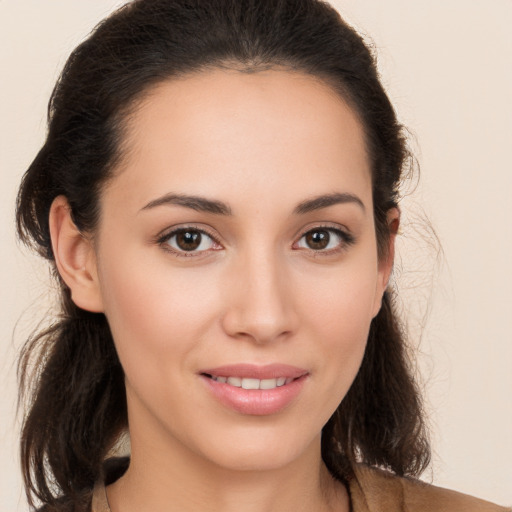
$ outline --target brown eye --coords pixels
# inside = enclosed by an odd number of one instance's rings
[[[183,231],[176,234],[176,243],[179,248],[185,251],[194,251],[200,246],[202,238],[202,234],[199,232]]]
[[[338,249],[341,250],[354,243],[354,237],[350,234],[339,229],[333,228],[327,228],[319,227],[306,232],[298,241],[295,247],[301,249],[307,249],[319,252],[330,252]]]
[[[197,252],[197,253],[209,250],[215,248],[216,243],[208,234],[196,229],[179,229],[169,234],[162,242],[166,244],[175,252],[180,253],[189,252],[187,253]]]
[[[316,230],[308,232],[305,236],[305,240],[308,247],[314,250],[321,250],[326,248],[329,244],[331,237],[329,231],[325,230]]]

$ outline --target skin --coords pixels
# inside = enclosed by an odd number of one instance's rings
[[[254,511],[349,510],[346,489],[330,477],[320,457],[321,430],[347,392],[361,364],[371,319],[378,313],[393,262],[393,235],[387,257],[378,261],[373,216],[371,178],[362,129],[355,113],[327,85],[308,76],[279,69],[244,75],[237,71],[211,70],[160,84],[144,97],[127,125],[124,156],[115,176],[101,193],[101,222],[92,237],[81,236],[72,223],[65,198],[56,198],[51,211],[52,236],[58,268],[77,306],[106,313],[125,373],[132,455],[129,471],[107,490],[112,512],[153,511]],[[301,392],[280,412],[264,415],[242,414],[219,402],[205,385],[200,370],[235,363],[269,364],[278,362],[308,370]],[[168,194],[192,195],[223,202],[231,211],[230,215],[200,211],[183,204],[155,203]],[[207,231],[198,252],[180,250],[177,239],[163,237],[178,226]],[[336,193],[358,198],[297,214],[297,206],[316,197]],[[315,229],[331,236],[328,249],[312,249],[305,234]],[[389,223],[397,223],[398,211],[389,213]]]

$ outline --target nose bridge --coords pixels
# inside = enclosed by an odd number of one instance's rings
[[[258,247],[245,251],[238,256],[232,282],[234,290],[225,318],[225,328],[232,335],[249,337],[260,343],[271,341],[294,330],[295,326],[295,314],[292,298],[287,280],[287,268],[285,260],[273,247],[260,245]]]

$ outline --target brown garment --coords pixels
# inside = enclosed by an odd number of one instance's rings
[[[381,470],[361,465],[356,469],[356,477],[350,481],[349,486],[353,512],[512,512],[512,508],[502,507],[480,499],[450,490],[434,486],[412,478],[400,478]]]
[[[430,485],[415,479],[397,477],[387,472],[361,465],[357,469],[355,477],[349,483],[349,491],[351,499],[351,507],[353,512],[512,512],[511,508],[502,507],[464,494]],[[111,512],[108,505],[104,484],[99,484],[94,489],[91,512]]]

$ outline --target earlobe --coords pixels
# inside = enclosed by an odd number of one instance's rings
[[[389,235],[386,251],[381,257],[378,264],[378,276],[373,317],[377,316],[382,304],[382,299],[388,285],[391,274],[393,268],[395,252],[395,240],[399,230],[400,222],[400,211],[398,207],[394,207],[389,210],[387,214],[387,223]]]
[[[49,215],[49,222],[53,253],[58,272],[63,280],[70,289],[73,302],[82,309],[93,312],[104,312],[98,279],[95,252],[92,242],[80,232],[72,220],[70,206],[65,196],[59,196],[53,201]]]

